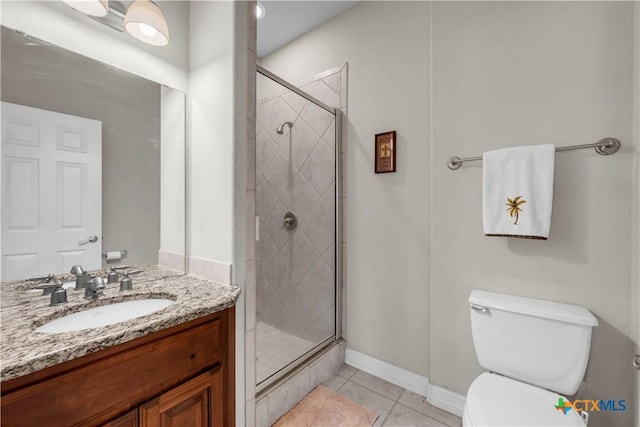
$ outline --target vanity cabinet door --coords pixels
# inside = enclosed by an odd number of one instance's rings
[[[138,411],[139,410],[135,409],[122,416],[103,425],[102,427],[139,427],[138,418]]]
[[[161,395],[155,399],[139,407],[140,421],[140,427],[223,427],[223,377],[222,370],[218,367],[195,378]]]

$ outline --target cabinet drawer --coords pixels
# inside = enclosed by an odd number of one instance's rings
[[[108,357],[98,358],[94,355],[84,356],[90,359],[87,364],[77,366],[72,370],[2,396],[2,426],[47,426],[94,425],[103,423],[129,410],[222,361],[223,353],[222,318],[217,318],[186,330],[181,328],[173,335],[165,335],[154,341],[145,340],[143,344],[132,348],[130,343],[121,344],[127,348],[119,353],[109,352]]]

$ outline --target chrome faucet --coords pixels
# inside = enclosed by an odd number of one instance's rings
[[[75,290],[78,290],[86,288],[87,284],[92,278],[90,274],[85,271],[81,265],[75,265],[71,268],[70,273],[76,276],[75,285]]]
[[[87,274],[81,265],[75,265],[71,268],[70,273],[75,275],[76,276]]]
[[[85,288],[85,298],[90,299],[94,299],[98,298],[103,295],[105,287],[105,278],[97,276],[91,280],[87,282],[87,286]]]

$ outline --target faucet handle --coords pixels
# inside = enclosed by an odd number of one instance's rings
[[[128,271],[123,273],[123,277],[120,282],[120,291],[124,291],[131,290],[133,289],[132,285],[132,281],[130,277],[128,276],[132,275],[137,274],[142,272],[144,270],[134,270],[132,271]]]
[[[52,282],[47,282],[49,283],[39,285],[34,287],[34,289],[42,289],[43,291],[42,296],[51,295],[60,289],[63,289],[63,285],[61,281],[54,281]]]
[[[26,279],[29,281],[42,281],[46,280],[49,282],[55,281],[55,275],[53,274],[47,274],[49,275],[36,276]]]
[[[67,297],[67,293],[66,289],[63,288],[62,283],[60,283],[60,287],[56,286],[54,291],[51,293],[50,306],[54,306],[64,304],[68,302]]]
[[[81,265],[75,265],[71,268],[70,273],[73,274],[77,276],[87,274]]]
[[[143,270],[133,270],[129,271],[123,272],[123,274],[125,277],[129,277],[127,276],[138,274],[143,272]]]
[[[42,295],[48,295],[52,294],[56,290],[62,288],[63,285],[61,281],[57,280],[54,275],[50,275],[46,277],[50,280],[45,283],[41,283],[36,285],[31,288],[36,289],[43,291]],[[37,279],[32,279],[35,280]]]

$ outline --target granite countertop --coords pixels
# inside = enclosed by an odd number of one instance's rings
[[[133,290],[120,292],[118,283],[108,285],[103,296],[95,300],[84,299],[84,290],[67,289],[68,303],[53,307],[49,306],[50,296],[42,296],[40,292],[26,291],[34,284],[29,282],[10,282],[1,284],[0,335],[2,351],[0,381],[6,381],[119,344],[234,306],[240,293],[240,288],[220,284],[207,280],[187,275],[159,266],[146,265],[138,267],[144,271],[132,277]],[[54,334],[35,332],[35,328],[53,319],[88,308],[117,302],[147,298],[170,298],[176,302],[164,309],[146,316],[103,327],[73,332]],[[61,276],[60,280],[71,280],[70,276]]]

